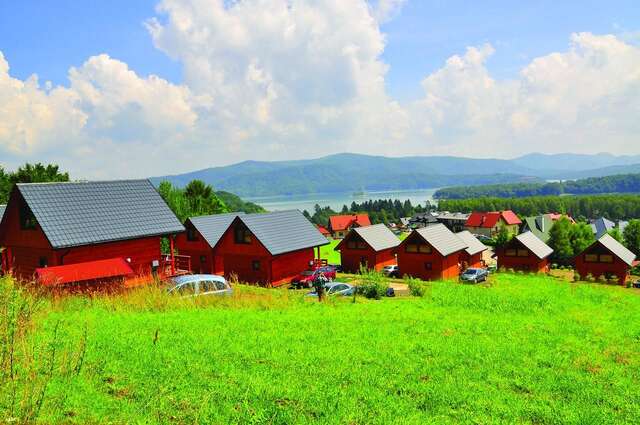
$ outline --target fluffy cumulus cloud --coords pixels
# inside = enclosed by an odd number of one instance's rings
[[[177,172],[245,159],[289,159],[349,151],[383,154],[454,154],[492,156],[509,156],[532,151],[588,151],[637,152],[637,136],[640,132],[640,48],[613,36],[598,36],[586,33],[573,35],[566,51],[533,59],[513,80],[496,80],[485,66],[495,49],[489,44],[473,47],[448,59],[443,66],[422,80],[420,101],[399,104],[385,92],[385,77],[389,66],[380,59],[386,44],[379,25],[397,15],[405,0],[242,0],[164,0],[157,6],[157,16],[145,22],[154,46],[182,64],[184,80],[176,85],[156,76],[139,76],[124,63],[103,54],[89,58],[83,65],[69,69],[69,85],[61,88],[39,83],[36,75],[24,81],[11,77],[8,62],[0,55],[0,155],[14,166],[26,160],[52,160],[73,171],[76,177],[141,176]]]
[[[608,151],[620,153],[637,153],[640,120],[636,120],[640,111],[640,48],[627,44],[611,35],[599,36],[588,33],[572,35],[568,51],[536,58],[521,71],[517,79],[498,81],[492,78],[485,65],[486,61],[495,51],[490,45],[468,48],[464,55],[450,57],[444,67],[423,79],[424,98],[412,106],[415,140],[422,140],[435,151],[453,153],[515,155],[532,151],[555,152],[564,151],[587,152]]]

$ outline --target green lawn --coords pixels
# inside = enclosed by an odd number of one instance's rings
[[[40,301],[31,320],[22,318],[26,333],[17,347],[15,380],[18,400],[37,391],[43,381],[48,383],[39,416],[41,422],[92,423],[344,423],[353,424],[398,423],[640,423],[640,291],[610,286],[570,283],[546,277],[499,274],[487,285],[464,285],[448,282],[431,283],[424,298],[405,297],[378,301],[342,299],[321,304],[303,297],[303,292],[238,287],[234,296],[226,299],[176,299],[147,288],[121,296],[75,297]],[[12,327],[6,319],[20,302],[4,282],[0,304],[2,332]],[[12,383],[3,374],[0,419],[24,416],[25,407],[8,410]],[[35,346],[35,358],[22,352]]]

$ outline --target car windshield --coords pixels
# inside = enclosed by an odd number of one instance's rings
[[[477,274],[477,270],[473,269],[469,269],[464,272],[465,275],[473,275]]]
[[[315,272],[313,271],[306,271],[302,272],[302,275],[305,276],[310,276],[314,275]]]

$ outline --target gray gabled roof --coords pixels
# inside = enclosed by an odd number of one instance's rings
[[[216,246],[221,238],[235,218],[239,215],[244,215],[244,212],[233,212],[235,213],[218,214],[212,215],[191,217],[188,219],[212,248]]]
[[[464,230],[455,234],[467,245],[466,252],[470,255],[474,255],[488,249],[485,245],[468,231]]]
[[[415,230],[418,234],[443,256],[446,256],[459,251],[466,249],[467,245],[464,241],[442,224],[438,224]]]
[[[148,180],[128,180],[124,181],[18,184],[17,189],[25,200],[53,248],[63,248],[153,236],[172,234],[182,232],[184,228],[153,186]]]
[[[380,251],[398,246],[401,242],[396,235],[383,224],[377,224],[371,226],[361,227],[351,229],[356,233],[372,248],[376,251]]]
[[[272,255],[276,255],[307,248],[325,245],[329,243],[327,239],[318,230],[299,210],[289,210],[267,213],[262,213],[241,215],[236,218],[243,222],[247,227]]]
[[[629,250],[625,247],[618,241],[608,234],[605,234],[596,241],[606,248],[623,261],[631,267],[636,257],[634,253]]]
[[[0,221],[2,220],[4,213],[6,209],[6,205],[0,205]]]
[[[544,259],[553,253],[553,249],[550,247],[534,234],[530,231],[517,235],[516,238],[520,242],[535,255],[540,259]]]
[[[615,223],[603,217],[601,217],[592,222],[591,226],[595,235],[597,240],[603,235],[607,233],[615,228]]]

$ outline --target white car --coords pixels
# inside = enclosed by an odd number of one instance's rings
[[[231,287],[224,277],[216,275],[197,274],[199,275],[185,275],[173,278],[167,293],[174,294],[178,294],[184,297],[210,295],[230,295],[234,292]]]
[[[398,265],[389,265],[383,267],[382,272],[384,274],[387,276],[392,277],[400,277]]]

